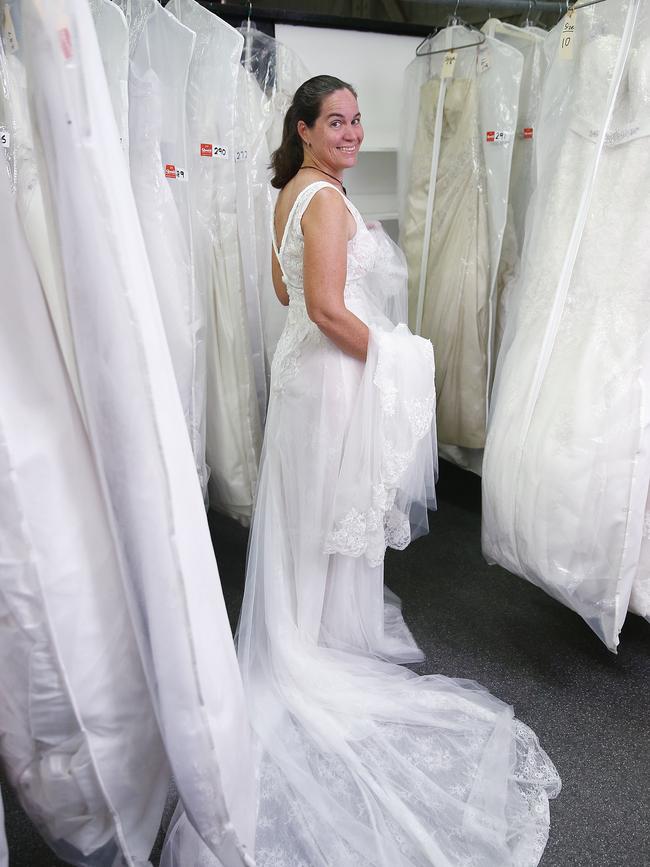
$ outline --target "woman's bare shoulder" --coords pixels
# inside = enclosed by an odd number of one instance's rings
[[[295,176],[283,187],[278,196],[275,212],[275,223],[278,236],[282,235],[290,213],[296,201],[303,191],[317,183],[325,180],[320,172],[304,171]],[[322,207],[329,212],[340,213],[345,207],[343,199],[334,186],[329,184],[315,194],[308,207],[306,212],[310,212],[317,219],[322,218]]]

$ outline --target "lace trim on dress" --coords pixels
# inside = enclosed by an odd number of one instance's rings
[[[371,481],[372,494],[370,507],[364,510],[354,506],[347,510],[343,518],[335,521],[333,528],[327,535],[324,548],[326,554],[340,553],[355,557],[365,555],[370,564],[376,566],[383,562],[387,546],[402,551],[409,543],[412,537],[407,495],[398,507],[396,500],[406,473],[414,464],[421,441],[432,432],[435,402],[433,349],[429,341],[419,340],[409,343],[409,349],[415,344],[418,355],[417,363],[422,369],[430,371],[430,380],[423,376],[420,390],[404,389],[398,375],[405,369],[412,369],[412,365],[405,365],[400,351],[402,347],[391,332],[372,332],[378,347],[378,357],[371,381],[379,396],[379,428],[375,434],[381,450],[377,478]],[[397,422],[405,416],[408,420],[408,427]]]

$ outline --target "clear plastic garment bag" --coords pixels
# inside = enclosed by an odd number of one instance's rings
[[[246,289],[239,232],[242,219],[250,219],[249,215],[238,214],[236,118],[239,73],[243,39],[237,31],[193,0],[172,0],[165,8],[197,34],[189,76],[187,104],[190,197],[192,207],[196,278],[207,299],[207,402],[206,455],[210,469],[209,492],[210,504],[243,523],[248,523],[251,515],[261,446],[261,422],[246,304]]]
[[[28,68],[37,124],[42,137],[48,136],[44,164],[51,186],[90,440],[110,519],[145,674],[176,784],[193,824],[210,850],[227,865],[241,866],[252,843],[254,785],[249,733],[240,677],[201,494],[156,295],[90,14],[85,0],[57,0],[43,4],[35,0],[24,0]]]
[[[242,275],[247,325],[251,352],[251,364],[260,419],[265,419],[267,400],[267,365],[261,303],[262,295],[273,291],[270,262],[270,241],[271,197],[268,173],[269,159],[261,102],[261,91],[253,75],[240,65],[238,77],[235,136],[235,165],[237,196],[237,219],[242,265]]]
[[[487,390],[495,303],[496,276],[507,213],[509,175],[515,134],[522,59],[518,51],[487,36],[482,45],[453,49],[484,37],[462,26],[451,26],[429,40],[425,49],[434,53],[415,58],[405,73],[401,147],[398,158],[400,209],[400,240],[407,257],[409,272],[409,321],[414,331],[433,340],[436,356],[437,422],[441,455],[478,470],[485,439]]]
[[[615,650],[635,581],[640,597],[647,583],[648,520],[646,510],[650,472],[650,406],[647,386],[650,375],[650,259],[646,237],[650,218],[650,50],[650,10],[639,0],[619,3],[606,2],[569,13],[550,34],[545,45],[549,62],[536,131],[537,186],[529,209],[520,275],[514,287],[494,386],[484,464],[483,489],[483,546],[486,557],[529,579],[579,613],[611,650]]]
[[[284,117],[297,88],[310,77],[302,62],[293,51],[267,34],[260,32],[249,21],[238,30],[245,39],[241,62],[247,74],[240,78],[246,83],[247,113],[254,146],[248,150],[255,181],[254,207],[259,299],[266,366],[269,371],[278,340],[286,322],[287,308],[279,303],[273,287],[271,275],[271,233],[272,215],[275,192],[270,186],[270,173],[268,168],[271,154],[280,144]]]
[[[38,174],[37,155],[42,148],[37,132],[33,129],[29,111],[29,101],[24,61],[20,0],[4,0],[3,19],[5,26],[1,29],[3,49],[0,53],[0,122],[5,132],[12,187],[15,192],[18,211],[45,295],[67,371],[80,405],[77,368],[70,326],[69,314],[63,283],[59,252],[54,241],[55,236],[51,222],[51,211],[47,181]]]
[[[0,328],[0,612],[0,752],[7,775],[28,815],[59,857],[80,867],[110,867],[121,852],[128,867],[145,867],[160,823],[169,781],[168,767],[127,607],[116,552],[89,443],[9,185],[4,154],[0,148],[0,258],[3,268]]]
[[[157,0],[129,0],[130,22],[129,110],[131,182],[156,289],[181,402],[203,492],[207,492],[208,473],[205,461],[205,412],[206,392],[205,299],[198,291],[193,264],[186,116],[186,93],[189,70],[195,39],[194,33],[163,8]]]
[[[129,106],[128,83],[129,61],[129,39],[128,26],[123,12],[113,0],[88,0],[92,13],[103,63],[120,139],[124,152],[128,160],[129,146],[129,125],[128,114]]]
[[[534,187],[534,136],[545,66],[544,38],[531,27],[518,27],[492,18],[487,21],[482,29],[489,36],[515,48],[521,53],[523,60],[522,74],[518,106],[517,128],[514,142],[509,190],[508,212],[498,270],[495,297],[495,325],[493,337],[493,356],[496,360],[502,338],[507,308],[507,286],[513,279],[519,264],[523,243],[527,207]]]

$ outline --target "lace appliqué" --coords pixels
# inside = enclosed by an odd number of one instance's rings
[[[431,432],[435,402],[435,393],[433,383],[433,352],[430,342],[409,335],[417,347],[415,361],[431,371],[431,382],[427,392],[408,398],[402,398],[395,376],[405,362],[396,350],[389,334],[377,336],[380,347],[373,383],[379,393],[380,421],[376,435],[381,441],[381,456],[378,479],[372,486],[371,506],[363,511],[353,506],[327,535],[324,550],[326,554],[338,553],[356,557],[364,555],[371,566],[381,565],[387,546],[401,551],[411,542],[411,528],[408,515],[395,504],[402,479],[415,460],[420,441]]]
[[[310,320],[304,305],[298,302],[290,304],[286,323],[277,345],[271,368],[271,389],[273,394],[281,394],[298,373],[301,350],[306,339],[312,334],[318,332],[317,326]]]

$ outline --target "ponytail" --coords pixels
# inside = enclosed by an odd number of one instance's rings
[[[304,144],[297,131],[298,122],[302,119],[309,129],[313,127],[320,113],[324,99],[338,90],[347,89],[356,97],[356,92],[351,85],[333,76],[321,75],[312,78],[302,84],[297,90],[284,119],[282,140],[278,149],[274,151],[271,157],[271,167],[273,171],[271,183],[274,188],[281,189],[295,176],[303,162],[304,154]]]

